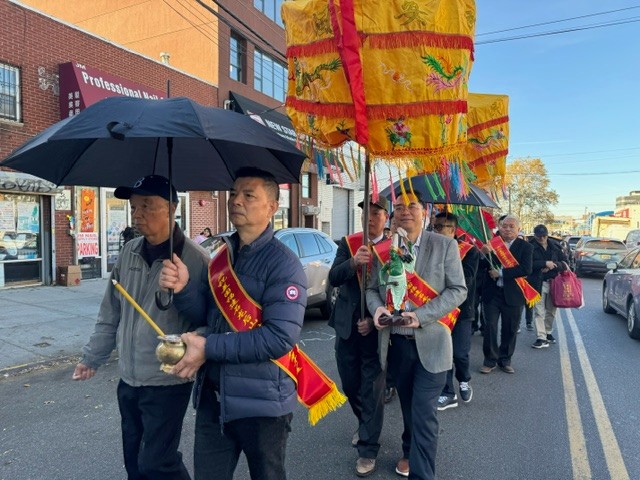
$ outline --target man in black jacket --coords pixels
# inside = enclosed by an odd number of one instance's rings
[[[369,312],[365,312],[365,319],[361,315],[361,267],[370,263],[372,256],[370,249],[362,244],[364,232],[342,238],[333,264],[329,273],[329,281],[333,287],[340,287],[339,294],[328,324],[336,330],[336,341],[335,348],[337,365],[343,389],[358,420],[358,429],[351,443],[358,448],[358,459],[356,465],[356,475],[367,476],[375,471],[375,461],[380,447],[379,440],[383,419],[385,379],[378,356],[378,335]],[[375,203],[371,199],[369,219],[366,231],[367,239],[371,245],[384,240],[383,229],[389,217],[389,208],[387,199],[381,196]]]
[[[533,292],[527,283],[517,279],[525,277],[531,273],[533,246],[518,237],[520,222],[517,216],[509,214],[501,218],[498,231],[499,235],[483,246],[482,251],[489,257],[490,263],[483,259],[481,264],[485,272],[482,295],[482,305],[484,316],[484,332],[483,345],[484,361],[479,373],[488,374],[497,366],[506,373],[512,374],[516,372],[511,365],[511,358],[515,350],[517,330],[525,303],[532,300]],[[501,318],[501,326],[498,330],[498,322]],[[498,344],[498,331],[500,334],[500,343]]]
[[[471,344],[472,328],[472,323],[475,318],[475,303],[476,278],[480,254],[475,246],[457,239],[455,234],[458,224],[458,219],[456,215],[446,212],[440,212],[435,217],[433,227],[434,231],[450,238],[455,238],[458,242],[466,286],[468,291],[466,300],[459,306],[460,312],[458,319],[452,332],[453,354],[453,359],[455,370],[455,376],[459,383],[460,397],[463,402],[468,403],[472,400],[473,391],[469,383],[471,378],[469,370],[469,352]],[[450,369],[447,373],[447,382],[438,400],[438,410],[441,411],[458,406],[458,398],[455,392],[453,381],[454,370]]]
[[[567,258],[558,242],[548,238],[548,231],[545,225],[539,224],[534,229],[534,237],[530,242],[533,247],[532,273],[528,278],[529,283],[541,294],[541,300],[535,304],[533,309],[534,321],[538,340],[531,347],[538,349],[549,347],[550,343],[557,343],[552,334],[554,320],[556,312],[556,308],[553,304],[550,293],[550,287],[551,279],[555,278],[559,272],[566,270],[567,266]]]

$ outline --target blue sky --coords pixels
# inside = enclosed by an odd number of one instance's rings
[[[640,98],[640,22],[495,43],[482,43],[490,40],[579,27],[613,21],[640,19],[640,8],[604,15],[524,29],[485,35],[489,32],[631,7],[640,6],[640,0],[612,0],[605,2],[590,0],[525,1],[503,0],[477,0],[477,17],[475,59],[469,82],[470,92],[509,94],[510,140],[508,161],[526,157],[541,158],[547,168],[552,187],[559,195],[559,204],[551,210],[557,215],[582,215],[585,211],[594,212],[615,209],[615,198],[640,188]]]

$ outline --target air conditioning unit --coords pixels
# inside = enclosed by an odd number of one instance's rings
[[[311,205],[302,205],[302,211],[303,215],[319,215],[320,213],[320,208],[319,206]]]

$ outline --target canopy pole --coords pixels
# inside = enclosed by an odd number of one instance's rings
[[[369,152],[366,150],[364,159],[365,161],[365,174],[364,172],[365,183],[363,207],[363,245],[367,247],[369,243],[368,232],[368,227],[370,204],[369,198],[370,194],[370,163]],[[365,319],[366,309],[366,293],[368,265],[366,264],[361,266],[361,276],[362,280],[361,291],[361,320]]]

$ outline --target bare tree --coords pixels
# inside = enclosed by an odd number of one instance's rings
[[[519,216],[524,231],[530,233],[535,225],[542,223],[549,225],[555,219],[549,208],[558,204],[558,194],[550,186],[550,181],[544,164],[540,158],[523,158],[515,160],[507,165],[506,181],[508,194],[508,199],[502,202],[500,206],[504,213],[508,211]]]

